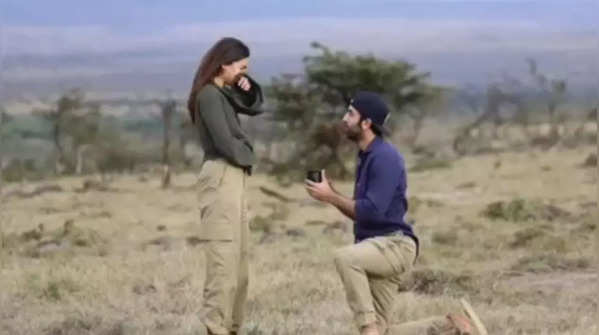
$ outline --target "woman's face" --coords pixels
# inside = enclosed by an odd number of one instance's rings
[[[222,65],[222,71],[220,76],[226,84],[231,86],[236,84],[240,79],[243,76],[248,73],[249,58],[245,58],[227,65]]]

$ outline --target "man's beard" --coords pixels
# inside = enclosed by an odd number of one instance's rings
[[[358,126],[346,126],[346,137],[350,140],[354,142],[358,142],[360,139],[362,135],[362,129]]]

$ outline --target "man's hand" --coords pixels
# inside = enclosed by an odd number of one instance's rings
[[[238,80],[237,84],[242,90],[246,91],[246,92],[250,90],[251,86],[250,82],[247,77],[243,76]]]
[[[322,182],[318,183],[312,181],[307,179],[305,181],[306,185],[305,186],[307,191],[310,196],[317,200],[325,202],[331,202],[331,199],[335,196],[335,191],[333,190],[329,181],[326,177],[326,174],[324,170],[322,170]]]
[[[322,182],[316,183],[310,180],[305,180],[306,186],[305,184],[306,189],[310,196],[317,200],[329,203],[336,207],[340,212],[352,220],[356,220],[355,200],[345,197],[339,193],[333,188],[332,184],[326,177],[324,169],[322,172]]]

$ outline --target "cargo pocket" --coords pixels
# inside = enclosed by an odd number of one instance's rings
[[[220,162],[216,161],[206,161],[203,166],[198,177],[196,188],[198,200],[201,206],[209,197],[211,195],[218,190],[219,185],[221,184],[225,174],[226,165]]]
[[[388,262],[392,269],[394,275],[400,275],[405,272],[411,268],[411,264],[410,262],[413,256],[409,256],[410,252],[405,249],[397,239],[385,237],[380,237],[371,239],[372,243],[376,246],[383,255]]]
[[[231,240],[232,236],[230,224],[226,218],[226,209],[223,205],[222,197],[227,195],[221,194],[221,187],[226,174],[227,164],[220,161],[207,161],[204,165],[198,177],[197,188],[197,192],[199,215],[199,234],[200,239],[213,240]]]

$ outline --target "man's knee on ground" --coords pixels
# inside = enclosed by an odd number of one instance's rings
[[[247,289],[249,285],[249,279],[248,277],[244,277],[240,279],[239,278],[236,289]]]
[[[338,269],[343,266],[347,266],[347,265],[351,264],[352,258],[350,257],[350,253],[347,247],[341,247],[343,248],[336,249],[333,254],[334,256],[334,262],[336,266]]]

